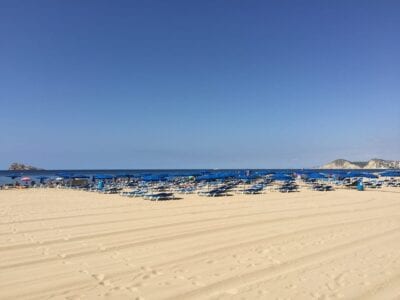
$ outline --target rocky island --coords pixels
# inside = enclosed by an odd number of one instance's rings
[[[351,162],[351,161],[343,159],[338,159],[324,165],[319,168],[322,169],[399,169],[400,167],[400,161],[379,159],[375,158],[368,161]]]
[[[13,171],[19,171],[36,170],[43,170],[43,169],[28,165],[20,163],[12,163],[8,169],[8,170]]]

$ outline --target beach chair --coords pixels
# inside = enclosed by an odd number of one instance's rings
[[[208,191],[201,191],[197,194],[200,196],[213,197],[226,196],[227,194],[226,189],[222,188],[218,188]]]
[[[144,195],[143,198],[146,199],[154,201],[167,200],[171,200],[175,199],[174,195],[173,193],[169,193],[161,192],[162,193],[148,194]]]
[[[141,197],[147,194],[148,192],[147,188],[146,190],[136,190],[128,192],[127,192],[123,195],[130,197]]]
[[[255,185],[247,189],[242,190],[243,194],[257,194],[261,193],[261,192],[264,188],[264,186],[262,185]]]
[[[103,189],[102,193],[103,192],[105,194],[116,194],[122,190],[122,188],[116,187],[111,187]]]

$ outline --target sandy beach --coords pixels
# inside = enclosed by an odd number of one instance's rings
[[[0,299],[341,299],[400,299],[400,190],[372,191],[339,190],[332,192],[320,192],[304,191],[288,194],[270,192],[258,195],[235,195],[230,197],[206,198],[195,195],[185,195],[179,200],[160,202],[80,191],[51,189],[0,190],[0,212],[1,216],[0,235]]]

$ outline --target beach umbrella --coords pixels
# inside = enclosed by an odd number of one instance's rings
[[[49,178],[50,177],[42,176],[38,176],[37,178],[41,184],[42,183],[45,181],[43,180],[45,180]]]
[[[104,174],[96,174],[92,177],[95,179],[113,179],[114,177],[115,176]]]
[[[128,174],[118,174],[114,176],[116,177],[114,178],[130,178],[134,177],[134,175]]]
[[[343,177],[348,178],[377,178],[379,177],[371,173],[361,172],[349,172]]]
[[[12,179],[13,180],[15,180],[17,178],[21,176],[22,175],[14,174],[9,174],[11,175],[7,175],[4,177],[8,177]]]
[[[152,175],[142,176],[142,181],[149,182],[163,181],[166,180],[167,177],[166,174],[164,175]]]
[[[90,176],[84,175],[73,175],[69,178],[78,179],[86,179],[90,178]]]
[[[183,175],[181,176],[193,177],[197,176],[201,176],[202,174],[202,172],[198,172],[198,171],[196,172],[190,172],[186,173]]]
[[[399,171],[395,170],[396,171],[386,171],[379,174],[380,176],[387,177],[400,177],[400,169]]]
[[[31,181],[31,178],[29,177],[23,177],[22,176],[21,181],[26,182]]]
[[[61,177],[64,179],[74,178],[72,173],[57,173],[56,176]]]
[[[218,172],[220,173],[215,173],[207,174],[197,177],[196,180],[201,181],[207,181],[216,180],[225,179],[230,177],[234,177],[236,175],[226,172]]]
[[[328,177],[324,174],[318,173],[312,173],[304,175],[309,179],[325,179]]]
[[[237,179],[246,180],[252,180],[256,179],[260,177],[260,175],[255,173],[253,174],[248,174],[238,173],[240,174],[236,174],[236,176],[233,176]]]
[[[312,173],[312,172],[305,170],[298,170],[294,172],[296,176],[297,175],[307,175],[311,173]]]
[[[264,170],[258,170],[253,173],[259,175],[257,176],[262,176],[271,175],[275,173],[274,171]]]
[[[286,174],[278,173],[277,174],[273,174],[271,177],[272,180],[279,181],[290,181],[294,179],[290,176]]]
[[[203,174],[205,175],[197,176],[196,179],[198,181],[204,181],[211,180],[212,178],[210,174]]]
[[[374,174],[370,173],[366,173],[361,177],[374,179],[378,178],[378,176]]]

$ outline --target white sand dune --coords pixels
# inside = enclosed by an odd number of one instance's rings
[[[181,200],[162,202],[146,201],[142,199],[67,190],[0,190],[0,299],[312,299],[400,299],[400,190],[358,192],[345,190],[323,193],[306,191],[290,194],[270,193],[258,195],[240,195],[218,198],[202,198],[195,195],[186,195]]]

